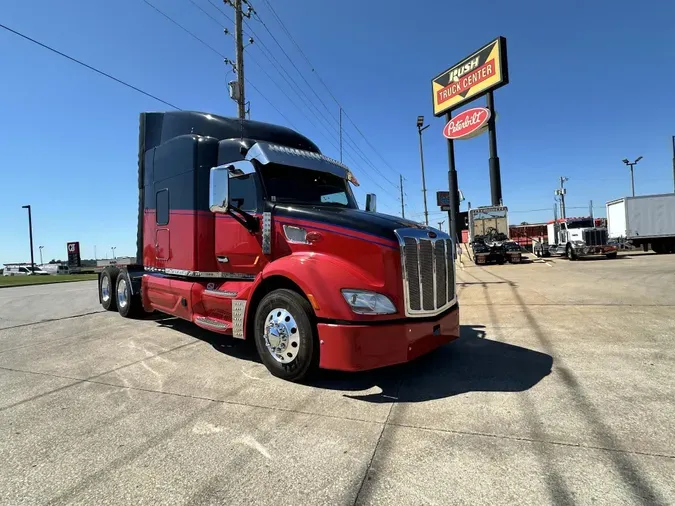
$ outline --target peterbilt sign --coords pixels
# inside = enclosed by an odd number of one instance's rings
[[[433,79],[432,86],[434,115],[439,116],[483,95],[508,83],[508,76],[506,42],[505,37],[499,37]]]
[[[487,127],[488,121],[490,118],[490,111],[486,108],[473,108],[462,112],[448,122],[443,130],[443,135],[449,139],[467,139],[481,134]]]

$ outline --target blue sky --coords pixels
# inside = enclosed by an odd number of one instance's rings
[[[471,2],[375,0],[334,2],[301,0],[275,0],[276,11],[325,83],[371,145],[367,144],[349,120],[345,119],[345,159],[363,184],[357,194],[362,205],[365,192],[377,193],[379,210],[399,214],[398,190],[355,153],[354,145],[394,184],[403,173],[407,216],[422,220],[422,201],[416,116],[423,113],[432,124],[424,136],[430,222],[444,219],[435,205],[435,191],[447,188],[447,155],[442,120],[431,115],[430,79],[498,35],[507,36],[511,83],[495,93],[504,200],[511,210],[511,223],[551,219],[554,190],[560,175],[569,177],[567,206],[582,215],[591,198],[602,216],[605,201],[630,193],[629,171],[620,160],[645,156],[636,168],[637,194],[672,192],[671,139],[675,106],[675,37],[672,8],[664,1],[631,2],[623,0],[544,2],[531,0]],[[32,204],[36,260],[39,245],[44,245],[45,260],[66,257],[66,241],[80,240],[84,259],[93,256],[95,244],[100,258],[115,245],[119,256],[135,253],[137,142],[138,112],[167,107],[0,29],[0,62],[3,86],[0,91],[1,137],[0,262],[29,260],[25,204]],[[0,22],[146,90],[179,107],[227,115],[237,114],[224,85],[234,76],[220,58],[140,0],[96,1],[6,0]],[[324,115],[328,114],[258,20],[246,21],[259,38],[247,51],[246,77],[283,113],[283,117],[249,86],[253,119],[291,125],[317,142],[327,155],[337,158],[337,127],[322,129],[315,125],[336,120],[315,118],[316,110],[292,92],[288,84],[262,54],[263,44],[285,68]],[[455,143],[460,188],[473,206],[489,204],[487,135]],[[149,0],[225,55],[233,58],[233,39],[188,0]],[[336,118],[337,106],[287,37],[263,0],[251,0],[257,12]],[[208,0],[193,0],[225,26],[232,27]],[[230,15],[232,9],[212,0]],[[294,99],[293,105],[279,87]]]

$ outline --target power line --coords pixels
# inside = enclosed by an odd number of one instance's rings
[[[188,34],[207,48],[223,59],[227,58],[226,56],[192,32],[176,21],[164,12],[152,4],[147,0],[142,0],[148,5],[172,23]],[[265,101],[269,103],[271,107],[291,125],[295,127],[290,119],[284,114],[252,83],[246,78],[247,85],[248,83]]]
[[[337,135],[332,130],[332,124],[304,91],[302,87],[284,67],[274,57],[273,53],[248,23],[246,27],[255,40],[260,52],[277,71],[282,78],[300,99],[312,107],[304,108],[295,103],[277,81],[272,78],[262,65],[251,57],[251,61],[255,63],[269,79],[302,114],[316,128],[322,127],[330,136]],[[397,189],[399,187],[387,179],[347,133],[348,147],[353,150],[355,156],[359,158],[376,172],[385,180]],[[221,23],[199,6],[192,0],[188,0],[203,12],[221,28]],[[209,0],[212,6],[221,14],[231,21],[231,20],[220,7]],[[317,120],[321,120],[318,125],[306,114],[306,108]],[[327,139],[332,146],[339,151],[339,147],[328,137],[322,134],[323,137]],[[385,193],[387,191],[372,178],[368,178]],[[296,67],[295,67],[301,77],[311,89],[311,86]],[[368,176],[367,171],[363,167],[363,173]],[[275,42],[281,47],[276,37]],[[259,15],[253,11],[261,22]],[[265,26],[268,32],[270,30]],[[290,57],[286,54],[291,62]]]
[[[369,146],[388,167],[394,172],[394,169],[389,164],[385,158],[381,155],[358,127],[352,118],[349,116],[340,103],[316,70],[314,66],[295,40],[271,4],[268,0],[263,0],[283,30],[310,67],[312,71],[334,101],[343,111],[344,114],[349,120],[358,132],[364,139]],[[263,24],[267,28],[258,15],[254,10],[255,15]]]
[[[281,45],[281,44],[271,31],[267,25],[257,12],[254,9],[252,12],[284,54],[303,81],[312,92],[318,100],[320,104],[324,107],[332,119],[337,121],[330,109],[316,92],[314,88],[308,81],[292,59]],[[345,142],[350,141],[351,143],[351,149],[357,152],[357,155],[386,181],[395,188],[399,187],[377,168],[377,167],[365,154],[349,134],[345,131]],[[286,28],[273,10],[272,8],[273,13],[284,30],[291,40],[298,48],[305,59],[311,64],[299,47]],[[310,99],[305,95],[306,101],[318,111],[323,120],[325,117],[318,109]],[[363,135],[353,121],[345,112],[345,114],[358,131]],[[259,39],[252,28],[248,26],[249,30]],[[297,87],[296,90],[301,87],[294,81]],[[328,122],[329,128],[332,126],[332,122]],[[337,105],[342,109],[342,106],[336,101]],[[267,49],[271,53],[271,51]]]
[[[127,87],[135,91],[177,110],[181,110],[180,108],[164,100],[129,83],[111,75],[60,51],[48,45],[38,41],[24,34],[2,24],[0,24],[0,27],[20,37],[44,48],[84,67]]]

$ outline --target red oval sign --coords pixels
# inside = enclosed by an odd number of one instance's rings
[[[472,108],[460,113],[449,121],[443,129],[443,135],[449,139],[460,139],[472,137],[481,133],[490,118],[490,111],[486,108]]]

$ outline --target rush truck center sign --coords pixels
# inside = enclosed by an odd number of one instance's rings
[[[435,116],[440,116],[460,106],[508,83],[508,75],[506,45],[506,40],[503,36],[496,39],[436,77],[432,81],[433,107]]]

